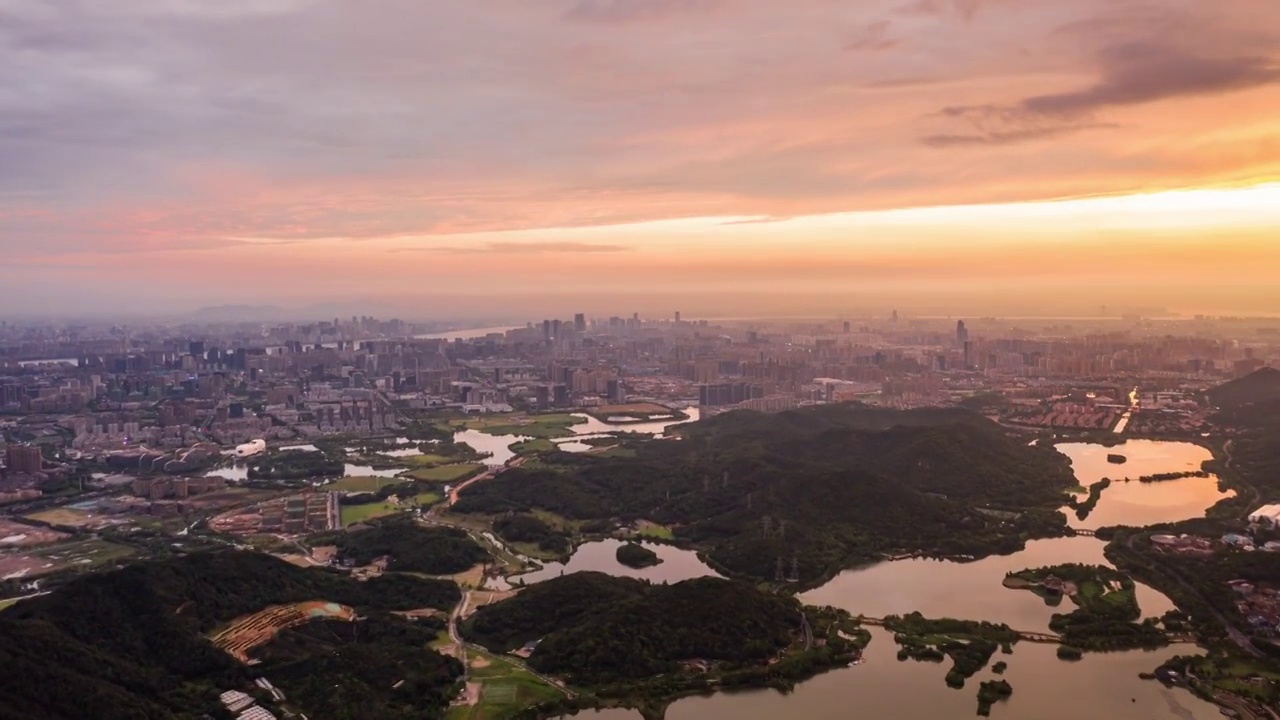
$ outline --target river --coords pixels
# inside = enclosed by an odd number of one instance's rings
[[[950,617],[1006,623],[1017,630],[1046,632],[1051,614],[1071,610],[1070,600],[1053,609],[1032,593],[1006,589],[1001,584],[1007,572],[1061,563],[1109,564],[1103,555],[1104,543],[1093,537],[1079,536],[1029,542],[1023,552],[966,563],[920,559],[897,560],[845,571],[821,587],[800,595],[805,603],[840,607],[872,618],[918,611],[933,617]],[[994,677],[989,669],[973,677],[962,691],[949,689],[943,680],[949,665],[898,661],[891,633],[872,627],[873,639],[860,665],[826,673],[801,684],[789,695],[770,691],[724,693],[676,701],[667,712],[667,720],[804,718],[808,720],[843,720],[850,717],[873,717],[900,720],[967,720],[975,716],[978,683]],[[1175,655],[1201,652],[1188,644],[1152,651],[1087,654],[1079,663],[1058,660],[1055,646],[1021,642],[1010,656],[995,656],[1009,663],[1005,676],[1015,689],[1012,697],[993,706],[992,717],[1014,720],[1073,720],[1084,717],[1111,720],[1213,720],[1221,717],[1217,707],[1188,693],[1137,678]],[[1087,525],[1126,524],[1140,525],[1199,516],[1223,495],[1211,477],[1156,483],[1113,483],[1103,494]],[[1056,446],[1071,459],[1076,478],[1085,486],[1107,475],[1113,478],[1197,469],[1211,453],[1193,444],[1133,440],[1114,448],[1079,443]],[[1137,584],[1137,599],[1145,617],[1157,616],[1174,607],[1169,599],[1148,586]],[[583,557],[576,568],[617,572],[617,562],[604,546]],[[628,709],[579,714],[592,720],[636,720],[640,714]],[[1108,453],[1122,453],[1130,459],[1122,466],[1107,462]]]

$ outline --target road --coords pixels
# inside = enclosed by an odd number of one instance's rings
[[[469,674],[470,668],[467,658],[468,648],[477,652],[487,652],[484,648],[468,643],[462,638],[458,629],[458,623],[466,613],[471,599],[471,591],[464,591],[461,600],[450,615],[448,626],[448,632],[451,640],[457,648],[457,655],[463,664],[466,673]],[[524,663],[512,657],[490,653],[496,660],[507,663],[529,674],[558,689],[571,699],[577,695],[567,688],[563,682],[554,678],[541,674]]]
[[[1241,650],[1254,657],[1263,657],[1264,655],[1258,648],[1254,646],[1249,637],[1234,626],[1225,615],[1216,608],[1205,598],[1201,592],[1189,583],[1175,570],[1167,565],[1159,566],[1186,591],[1197,598],[1214,616],[1226,630],[1230,638]],[[1139,533],[1130,536],[1126,541],[1127,550],[1140,558],[1134,546],[1139,537],[1144,537],[1145,534]]]
[[[1225,456],[1225,469],[1234,471],[1234,439],[1227,439],[1223,446],[1223,452]],[[1251,501],[1244,506],[1244,513],[1246,514],[1260,502],[1261,498],[1260,491],[1252,485],[1241,481],[1249,490],[1252,496]]]
[[[502,466],[495,467],[479,475],[473,477],[461,483],[455,487],[451,488],[446,506],[450,507],[456,504],[460,492],[476,483],[491,479],[506,470],[512,468],[517,468],[523,465],[526,459],[525,457],[515,457]]]

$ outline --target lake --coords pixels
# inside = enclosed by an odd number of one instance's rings
[[[1029,541],[1024,551],[1008,556],[994,556],[968,563],[922,559],[897,560],[845,571],[821,587],[802,594],[799,598],[808,605],[829,605],[873,618],[918,611],[929,617],[948,617],[1004,623],[1017,630],[1047,633],[1050,618],[1056,612],[1068,612],[1069,601],[1054,609],[1033,593],[1004,588],[1001,584],[1008,573],[1026,569],[1066,563],[1110,565],[1103,556],[1104,543],[1094,537],[1078,537]],[[1169,598],[1139,583],[1136,589],[1137,600],[1145,616],[1158,616],[1174,607]]]
[[[970,720],[976,716],[976,695],[980,682],[998,677],[988,669],[977,674],[960,690],[949,689],[944,680],[950,661],[937,664],[897,661],[897,647],[890,632],[872,627],[872,640],[860,665],[831,671],[799,684],[790,695],[768,690],[719,693],[708,697],[691,697],[676,701],[666,713],[666,720],[776,720],[780,718],[802,718],[806,720],[847,720],[851,718],[890,718],[894,720]],[[1058,661],[1055,646],[1022,642],[1015,645],[1013,655],[997,654],[992,661],[1003,660],[1009,664],[1004,676],[1014,688],[1012,697],[993,706],[991,717],[1008,720],[1077,720],[1082,717],[1109,720],[1214,720],[1222,718],[1216,707],[1182,690],[1166,689],[1157,682],[1139,680],[1137,674],[1148,671],[1176,655],[1196,653],[1195,647],[1175,646],[1159,650],[1087,655],[1079,662]],[[639,720],[640,714],[634,710],[612,709],[583,712],[574,717],[590,720]]]
[[[1142,526],[1202,517],[1207,509],[1219,501],[1234,496],[1232,491],[1219,491],[1217,477],[1193,477],[1150,483],[1136,482],[1137,478],[1154,474],[1200,470],[1203,462],[1213,457],[1209,450],[1193,443],[1144,440],[1131,440],[1111,448],[1091,443],[1064,443],[1054,446],[1071,460],[1073,471],[1080,484],[1085,487],[1105,477],[1113,479],[1112,484],[1104,491],[1098,504],[1084,521],[1077,520],[1074,511],[1066,510],[1069,524],[1079,530],[1118,525]],[[1128,461],[1117,465],[1106,460],[1109,454],[1124,455]],[[1131,477],[1131,482],[1114,482]]]
[[[700,415],[697,408],[690,408],[686,412],[690,417],[685,420],[670,419],[658,421],[635,423],[606,423],[584,414],[574,412],[574,416],[586,421],[570,427],[571,436],[551,439],[565,452],[585,452],[594,448],[581,440],[596,437],[602,437],[614,432],[632,432],[656,436],[664,434],[668,428],[684,423],[696,421]],[[457,432],[453,436],[454,442],[467,444],[480,453],[489,453],[490,457],[483,460],[486,465],[495,466],[503,465],[516,456],[509,446],[533,438],[517,434],[495,435],[469,429]]]
[[[845,571],[821,587],[802,594],[802,602],[832,606],[874,617],[918,611],[930,616],[1003,622],[1018,630],[1045,631],[1053,612],[1070,610],[1069,600],[1055,610],[1032,593],[1006,589],[1001,584],[1007,572],[1062,563],[1109,564],[1103,555],[1104,543],[1096,538],[1082,536],[1031,541],[1023,552],[966,563],[920,559],[899,560]],[[949,664],[899,663],[891,633],[872,627],[873,639],[860,665],[827,673],[799,685],[790,695],[764,690],[678,700],[665,715],[670,720],[805,718],[809,720],[844,720],[849,717],[879,717],[906,720],[967,720],[975,715],[978,683],[993,676],[988,668],[957,692],[943,682]],[[1017,643],[1013,656],[996,656],[1010,664],[1005,676],[1014,687],[1013,697],[994,706],[991,717],[1032,720],[1074,720],[1085,716],[1115,720],[1210,720],[1222,717],[1216,707],[1189,694],[1137,678],[1175,655],[1199,653],[1193,645],[1158,650],[1086,655],[1081,662],[1058,661],[1055,646]],[[1114,483],[1103,494],[1087,524],[1092,527],[1109,524],[1142,525],[1199,516],[1223,496],[1212,477],[1156,483]],[[1212,454],[1195,444],[1133,440],[1114,448],[1078,443],[1060,445],[1082,486],[1106,477],[1118,478],[1197,469]],[[584,546],[565,569],[571,571],[590,569],[622,574],[612,554],[617,542],[607,546]],[[1144,616],[1157,616],[1174,607],[1169,598],[1140,583],[1136,595]],[[625,709],[578,715],[595,720],[635,720],[640,714]],[[685,564],[669,577],[682,578],[702,563],[680,556]],[[1129,457],[1123,466],[1107,462],[1106,455],[1115,452]]]
[[[656,566],[640,569],[631,568],[618,562],[616,558],[616,550],[625,543],[619,540],[607,539],[583,544],[577,548],[567,563],[548,563],[540,570],[510,578],[522,580],[526,584],[532,584],[575,572],[591,571],[602,572],[613,576],[639,578],[656,583],[672,583],[694,578],[711,576],[720,577],[717,573],[699,559],[695,552],[668,545],[644,542],[640,543],[653,551],[664,561]]]

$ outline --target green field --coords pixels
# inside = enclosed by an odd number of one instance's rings
[[[426,454],[396,458],[396,460],[402,462],[411,467],[422,468],[446,465],[455,462],[456,458],[453,458],[438,454],[430,453]]]
[[[357,493],[373,493],[384,487],[401,482],[395,478],[379,477],[345,477],[325,485],[321,489],[327,491],[343,491]]]
[[[523,708],[562,697],[562,692],[506,659],[469,649],[468,656],[473,661],[480,660],[486,667],[471,667],[471,681],[482,683],[480,701],[475,706],[462,706],[450,708],[446,715],[446,720],[503,720],[511,717]]]
[[[91,569],[102,565],[111,564],[135,554],[135,550],[127,546],[115,544],[104,540],[89,539],[42,548],[32,554],[59,564],[64,568],[83,569]]]
[[[674,539],[674,534],[670,529],[664,526],[653,525],[641,529],[638,534],[641,537],[651,538],[665,540],[670,540]]]
[[[419,481],[436,483],[451,484],[470,477],[484,470],[484,465],[476,463],[462,463],[464,464],[446,465],[435,467],[425,467],[410,471],[404,476]]]
[[[583,418],[564,413],[531,415],[518,413],[469,416],[448,421],[452,426],[475,430],[493,435],[522,435],[535,438],[551,438],[568,436],[572,426],[586,422]]]
[[[358,505],[345,505],[341,507],[340,512],[341,523],[344,527],[369,520],[406,511],[410,506],[402,504],[394,504],[386,502],[380,503],[370,503]]]
[[[414,502],[421,507],[427,507],[443,501],[443,497],[440,493],[432,492],[427,492],[425,493],[420,493],[414,497]]]
[[[536,438],[534,439],[515,443],[509,446],[509,449],[519,455],[531,455],[546,452],[554,451],[557,447],[555,443],[548,439],[544,438]]]

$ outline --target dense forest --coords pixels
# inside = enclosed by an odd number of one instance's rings
[[[0,720],[80,720],[91,707],[94,720],[157,720],[198,718],[215,707],[218,692],[243,686],[250,676],[245,668],[207,641],[204,635],[223,623],[273,604],[322,599],[350,605],[362,610],[404,610],[427,607],[448,609],[461,597],[454,584],[399,575],[360,582],[330,570],[299,568],[267,555],[236,551],[219,551],[163,561],[138,563],[116,571],[79,578],[45,596],[26,600],[0,614],[0,666],[5,667],[5,700],[0,705]]]
[[[759,664],[778,654],[798,636],[801,623],[801,606],[793,599],[764,592],[748,584],[713,578],[703,578],[670,585],[657,585],[595,573],[576,573],[532,586],[511,599],[480,609],[464,627],[467,636],[499,652],[535,640],[540,640],[528,663],[541,672],[566,675],[575,683],[593,685],[647,678],[679,669],[679,661],[698,659],[736,664]]]
[[[440,654],[426,647],[444,626],[443,621],[428,618],[413,622],[388,614],[374,612],[357,624],[330,620],[314,622],[286,630],[255,654],[264,662],[258,670],[313,716],[333,720],[417,720],[430,717],[440,717],[452,696],[455,681],[464,673],[460,661]]]
[[[510,514],[494,519],[493,529],[497,536],[508,542],[533,544],[543,551],[559,554],[567,553],[573,547],[570,538],[552,527],[544,521],[534,516],[525,514]]]
[[[284,480],[303,479],[326,476],[341,476],[344,470],[343,462],[329,458],[324,452],[312,451],[289,450],[270,454],[251,460],[247,476],[251,480]]]
[[[661,558],[651,549],[636,543],[625,543],[616,550],[616,558],[620,564],[633,568],[640,569],[655,566],[663,562]]]
[[[489,559],[488,553],[471,539],[465,531],[446,527],[424,527],[411,518],[403,516],[395,516],[373,523],[371,526],[318,536],[312,539],[312,545],[334,544],[338,549],[340,559],[364,566],[381,557],[389,557],[388,570],[398,572],[417,572],[435,575],[443,575],[463,572]]]
[[[842,403],[767,415],[745,411],[729,413],[681,428],[683,442],[650,442],[637,447],[635,457],[604,457],[558,453],[545,456],[537,468],[514,469],[467,489],[453,509],[459,512],[498,513],[544,509],[574,519],[648,519],[674,528],[677,539],[703,548],[711,561],[730,574],[773,579],[780,558],[789,570],[795,558],[801,582],[812,581],[848,564],[875,559],[885,552],[916,551],[941,555],[982,555],[1019,550],[1027,539],[1065,534],[1065,517],[1058,511],[1074,481],[1066,458],[1048,447],[1032,447],[981,416],[962,410],[889,411]]]

